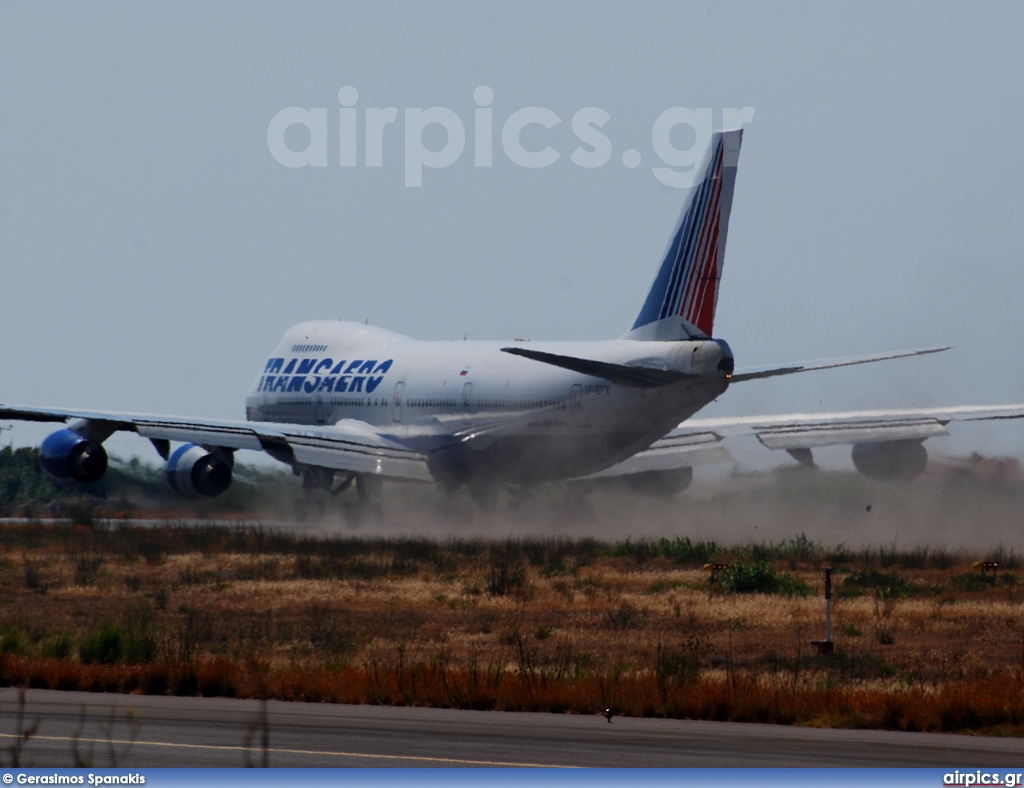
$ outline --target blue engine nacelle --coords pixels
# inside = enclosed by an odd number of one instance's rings
[[[103,477],[107,469],[107,455],[102,445],[87,438],[69,429],[62,429],[46,437],[40,445],[39,462],[45,473],[58,483],[65,485],[94,483]]]
[[[232,468],[230,462],[202,447],[192,444],[184,444],[174,451],[167,461],[165,468],[165,477],[170,487],[179,494],[187,498],[196,499],[216,497],[227,490],[232,480]]]

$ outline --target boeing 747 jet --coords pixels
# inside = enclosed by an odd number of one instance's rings
[[[362,495],[376,493],[384,479],[437,483],[451,490],[466,485],[473,493],[558,480],[624,478],[645,489],[668,493],[687,487],[695,464],[724,459],[723,436],[752,433],[769,449],[787,450],[800,462],[812,463],[812,448],[837,443],[852,443],[854,464],[863,472],[879,478],[909,478],[923,470],[928,457],[921,442],[942,433],[951,419],[1024,417],[1024,406],[694,421],[690,418],[734,385],[776,376],[935,352],[938,348],[745,370],[736,368],[731,346],[713,331],[742,138],[741,129],[715,133],[700,169],[702,177],[689,194],[648,293],[632,326],[618,339],[588,342],[421,341],[369,325],[327,319],[288,328],[255,377],[245,402],[245,422],[43,407],[0,406],[0,418],[65,423],[41,443],[40,462],[49,475],[63,484],[96,482],[108,468],[103,442],[116,431],[134,432],[150,441],[165,462],[166,480],[175,491],[192,498],[213,497],[229,488],[236,450],[260,450],[291,467],[309,489],[343,490],[354,483]]]

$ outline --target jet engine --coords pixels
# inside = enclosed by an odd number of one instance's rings
[[[45,473],[58,483],[65,485],[95,483],[106,473],[108,461],[106,453],[102,445],[70,429],[62,429],[47,436],[40,445],[39,462]]]
[[[899,440],[895,441],[856,443],[852,450],[852,459],[857,470],[868,477],[879,480],[911,480],[920,475],[927,466],[928,458],[927,452],[920,440]]]
[[[165,477],[170,487],[179,494],[190,499],[212,498],[224,493],[230,485],[232,478],[232,464],[230,455],[227,460],[203,447],[192,444],[184,444],[176,449],[168,459],[165,468]]]

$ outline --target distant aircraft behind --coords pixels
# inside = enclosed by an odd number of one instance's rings
[[[65,484],[97,482],[108,464],[103,442],[116,431],[134,432],[150,440],[165,462],[166,481],[181,495],[196,498],[217,496],[230,486],[235,450],[260,450],[291,467],[308,488],[339,492],[354,483],[362,495],[376,493],[381,479],[434,482],[451,489],[465,485],[475,494],[486,495],[504,484],[529,485],[558,480],[621,477],[644,489],[672,493],[689,485],[693,465],[723,459],[722,437],[740,432],[755,434],[766,447],[787,450],[798,460],[810,464],[813,446],[854,443],[854,462],[861,471],[877,477],[909,477],[921,472],[928,458],[921,443],[956,418],[1003,418],[1024,416],[1021,406],[962,414],[956,409],[935,413],[862,414],[693,422],[691,417],[737,382],[935,352],[938,348],[745,370],[735,370],[732,350],[713,330],[743,131],[715,132],[700,169],[704,176],[689,193],[653,283],[632,327],[618,340],[584,342],[418,341],[383,329],[345,321],[312,321],[290,328],[274,348],[246,397],[246,421],[226,421],[56,408],[0,406],[0,418],[70,423],[41,442],[41,465],[51,477]]]

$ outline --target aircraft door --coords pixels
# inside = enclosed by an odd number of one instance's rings
[[[324,394],[322,390],[316,393],[314,399],[315,420],[316,424],[321,425],[326,424],[326,415],[324,405]]]
[[[586,427],[590,426],[584,407],[583,400],[584,394],[582,384],[573,384],[571,388],[570,406],[575,424],[580,427]]]
[[[399,381],[395,387],[393,405],[393,422],[397,424],[402,423],[402,408],[403,404],[405,381]]]
[[[470,416],[471,398],[473,386],[473,382],[466,382],[463,388],[462,399],[463,423],[468,425],[470,422]]]

